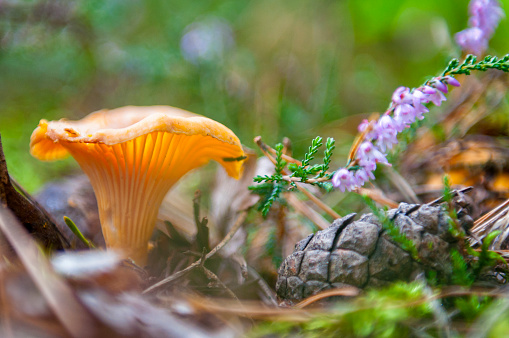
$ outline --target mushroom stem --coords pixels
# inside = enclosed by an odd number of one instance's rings
[[[106,244],[108,248],[121,251],[123,256],[131,258],[139,265],[145,264],[147,255],[147,243],[151,236],[156,220],[158,210],[166,193],[181,176],[166,178],[164,167],[171,167],[176,157],[168,153],[168,149],[164,149],[165,138],[171,137],[178,138],[180,136],[156,132],[139,138],[115,145],[96,144],[92,143],[82,144],[67,142],[62,144],[73,156],[90,179],[97,199],[99,210],[99,215]],[[143,138],[150,138],[150,140],[140,140]],[[166,142],[167,147],[172,142]],[[91,154],[95,160],[91,161]]]
[[[106,244],[108,248],[122,251],[123,256],[131,258],[139,265],[145,264],[147,256],[147,243],[150,238],[154,228],[159,208],[166,193],[184,173],[204,163],[189,158],[195,157],[203,146],[203,136],[195,136],[196,140],[192,142],[188,141],[177,150],[170,150],[174,143],[178,144],[187,136],[158,132],[154,132],[123,143],[112,145],[107,145],[99,143],[81,143],[62,142],[62,144],[76,160],[90,179],[95,192],[99,208],[99,215]]]

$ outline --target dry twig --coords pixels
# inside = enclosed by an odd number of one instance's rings
[[[256,270],[250,267],[248,267],[248,273],[252,275],[255,279],[255,280],[266,297],[268,301],[270,306],[272,306],[277,307],[278,305],[275,292],[273,291],[264,279],[260,276]]]
[[[328,298],[338,296],[345,296],[354,297],[360,295],[360,289],[352,286],[344,286],[346,287],[337,288],[325,291],[309,297],[305,299],[298,303],[295,307],[301,309],[310,305],[318,301]]]
[[[358,187],[353,191],[359,194],[367,196],[379,204],[387,206],[391,208],[397,208],[399,204],[399,203],[396,202],[386,197],[383,193],[383,192],[377,189],[376,190],[372,189]]]
[[[315,224],[319,228],[323,230],[330,226],[330,222],[324,218],[317,212],[307,204],[302,201],[296,196],[293,194],[289,194],[286,198],[289,204],[293,206],[295,210],[307,218]]]

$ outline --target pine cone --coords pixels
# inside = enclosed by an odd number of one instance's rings
[[[361,288],[382,286],[396,280],[408,281],[419,272],[433,269],[439,276],[447,278],[451,273],[452,269],[449,257],[450,250],[457,246],[457,241],[449,232],[449,216],[440,205],[435,206],[425,205],[413,205],[401,203],[397,209],[388,210],[387,215],[394,225],[414,243],[418,254],[418,261],[414,260],[383,228],[377,217],[372,214],[367,214],[354,222],[355,213],[334,221],[329,228],[310,235],[296,244],[294,252],[286,258],[279,269],[276,290],[279,297],[286,300],[297,301],[327,289],[349,285]],[[465,228],[471,227],[473,223],[472,218],[462,210],[459,214],[460,224]]]

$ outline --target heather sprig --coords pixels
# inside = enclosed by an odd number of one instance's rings
[[[445,95],[449,90],[448,85],[457,86],[461,85],[453,75],[464,74],[468,75],[473,71],[485,71],[489,69],[497,69],[505,72],[509,72],[509,54],[500,59],[493,56],[488,56],[478,62],[476,56],[469,54],[461,64],[456,58],[452,60],[441,75],[428,80],[418,88],[398,87],[392,95],[392,101],[388,109],[378,120],[372,121],[365,120],[358,126],[361,133],[361,141],[348,162],[346,167],[338,169],[332,177],[332,185],[342,191],[347,190],[351,191],[374,178],[373,172],[376,168],[378,163],[389,165],[386,156],[386,151],[392,148],[394,144],[398,143],[397,135],[417,120],[422,120],[428,111],[427,105],[431,103],[439,107],[446,99]]]
[[[285,189],[293,189],[298,182],[316,185],[330,191],[331,186],[342,191],[352,191],[362,186],[367,182],[375,178],[373,173],[379,163],[390,165],[387,159],[387,152],[398,142],[397,135],[418,120],[422,120],[429,110],[428,106],[432,104],[438,106],[446,99],[445,94],[449,93],[449,86],[460,86],[459,81],[453,76],[461,74],[470,75],[472,71],[485,71],[492,68],[509,73],[509,54],[500,59],[494,56],[487,56],[479,62],[475,55],[468,55],[462,63],[456,59],[451,60],[445,70],[438,76],[429,79],[417,88],[399,87],[394,91],[390,105],[380,118],[371,121],[365,120],[358,127],[360,136],[354,145],[346,165],[333,172],[328,172],[335,144],[334,140],[329,138],[326,143],[326,149],[324,153],[323,164],[311,164],[323,143],[321,137],[315,138],[301,162],[294,160],[289,162],[288,166],[282,153],[283,145],[278,143],[275,152],[276,174],[255,177],[254,181],[261,184],[249,188],[255,192],[264,196],[262,206],[263,214],[267,214],[272,204]]]
[[[343,191],[348,190],[350,191],[361,186],[366,182],[374,178],[373,172],[379,163],[390,165],[387,160],[385,152],[390,149],[398,142],[397,135],[417,120],[422,120],[429,109],[425,106],[429,103],[440,106],[442,101],[446,100],[444,93],[448,93],[448,85],[459,86],[459,82],[452,75],[443,75],[430,79],[423,85],[417,88],[400,87],[396,89],[392,96],[391,104],[385,113],[376,121],[364,120],[359,126],[359,130],[364,136],[362,142],[354,153],[350,162],[345,168],[340,168],[334,175],[332,179],[333,186]]]
[[[460,64],[459,60],[455,59],[452,59],[447,67],[442,74],[442,76],[453,75],[457,75],[461,74],[470,75],[471,71],[486,71],[490,69],[497,69],[505,72],[509,72],[509,53],[502,58],[498,58],[495,56],[487,56],[481,61],[477,62],[477,57],[473,55],[468,55],[462,63]]]
[[[299,181],[311,184],[322,186],[323,184],[324,177],[330,179],[333,175],[327,172],[331,161],[331,157],[335,148],[335,140],[332,138],[328,138],[326,144],[326,148],[324,153],[323,164],[310,165],[310,161],[314,160],[314,155],[318,152],[319,148],[323,145],[322,138],[319,136],[312,140],[312,144],[309,148],[308,152],[305,154],[304,159],[300,164],[296,163],[292,163],[288,167],[292,173],[287,178],[293,178],[291,184],[293,188],[295,185],[295,178],[299,179]]]
[[[263,215],[266,216],[275,200],[278,198],[281,192],[289,183],[282,179],[283,173],[286,163],[282,158],[284,145],[280,143],[275,146],[276,154],[276,158],[275,173],[269,177],[268,175],[262,176],[258,176],[254,178],[254,182],[263,184],[256,186],[251,186],[250,189],[260,194],[266,196],[260,206],[260,209]]]
[[[469,21],[469,28],[459,32],[455,35],[456,43],[465,51],[480,55],[486,51],[488,47],[488,43],[492,36],[499,22],[504,16],[504,12],[501,7],[499,1],[495,0],[472,0],[469,4],[469,12],[470,16]]]

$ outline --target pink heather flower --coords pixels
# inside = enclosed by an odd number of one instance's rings
[[[359,124],[358,129],[358,131],[361,133],[365,131],[369,124],[369,121],[366,119],[365,119]]]
[[[453,77],[451,76],[444,76],[441,81],[444,83],[457,87],[459,87],[461,85],[459,81]]]
[[[478,27],[483,31],[486,36],[491,37],[499,22],[504,15],[504,11],[501,9],[499,1],[495,0],[472,0],[469,5],[469,13],[471,16],[469,20],[469,24],[473,27]]]
[[[376,161],[372,160],[374,161],[370,161],[366,162],[360,161],[360,163],[361,167],[365,169],[366,171],[371,172],[375,170],[377,166],[376,163]]]
[[[469,5],[469,15],[470,13],[469,23],[470,27],[456,34],[455,37],[457,43],[462,49],[478,55],[482,54],[487,49],[489,39],[490,39],[504,14],[503,10],[501,9],[499,1],[495,0],[472,0]]]
[[[404,105],[399,105],[395,107],[394,112],[394,118],[396,130],[400,132],[415,121],[416,116],[415,109],[412,105],[408,104],[402,104]]]
[[[429,110],[422,104],[418,104],[414,109],[414,113],[413,111],[414,117],[414,121],[417,120],[423,120],[424,118],[423,114],[429,112]]]
[[[425,87],[416,89],[412,91],[405,87],[400,87],[393,93],[394,119],[395,120],[394,127],[398,133],[400,132],[406,127],[412,124],[417,119],[424,119],[423,114],[429,111],[424,105],[430,101],[429,97],[430,93],[434,94],[436,90],[426,85]],[[446,87],[446,85],[437,80],[439,86]]]
[[[361,167],[354,172],[349,170],[345,168],[342,168],[335,172],[332,178],[332,183],[335,188],[339,188],[343,192],[346,190],[351,191],[355,188],[364,185],[364,183],[370,180],[375,178],[371,170]]]
[[[423,114],[429,112],[429,111],[424,104],[429,102],[428,97],[428,95],[422,92],[418,89],[417,89],[413,91],[413,101],[414,113],[415,119],[420,119],[421,121],[424,117]]]
[[[434,105],[439,106],[440,106],[442,101],[446,101],[446,98],[442,92],[438,90],[436,90],[434,94],[430,94],[428,97],[428,98]]]
[[[477,55],[481,55],[488,47],[488,40],[485,36],[483,31],[477,27],[471,27],[456,33],[455,38],[456,42],[462,49],[466,51]]]
[[[428,85],[424,85],[414,90],[413,97],[414,95],[414,104],[420,103],[422,105],[426,104],[430,102],[430,95],[432,95],[436,93],[437,89],[434,88]]]
[[[357,186],[360,186],[365,185],[363,184],[371,179],[374,179],[375,177],[372,172],[363,167],[359,168],[354,174],[354,176],[355,182]]]
[[[392,99],[392,100],[395,105],[408,104],[412,103],[412,96],[409,88],[401,86],[396,89],[393,94]]]
[[[359,124],[358,129],[358,130],[360,133],[364,132],[371,122],[366,119],[365,119]],[[376,138],[376,133],[373,131],[371,131],[366,134],[366,136],[367,138],[372,139]]]
[[[374,131],[376,135],[376,139],[377,143],[376,144],[382,151],[386,151],[387,149],[391,149],[394,144],[398,143],[397,138],[397,132],[398,134],[396,122],[388,115],[383,115],[378,121],[374,128]]]
[[[419,88],[419,89],[422,93],[427,94],[434,94],[436,91],[436,89],[428,85],[426,85]]]
[[[363,166],[375,163],[375,168],[377,163],[382,163],[389,164],[384,154],[375,146],[369,141],[364,141],[359,147],[357,152],[357,156],[360,161],[360,165]]]
[[[448,92],[447,85],[460,86],[460,83],[452,76],[434,77],[428,84],[412,90],[406,87],[400,87],[395,90],[392,96],[392,107],[373,125],[373,129],[365,135],[365,140],[359,147],[356,154],[359,167],[354,172],[350,171],[346,168],[342,168],[335,172],[332,178],[332,183],[335,188],[339,188],[343,193],[346,189],[350,191],[355,188],[363,185],[368,181],[375,178],[373,172],[376,168],[378,163],[383,163],[390,166],[384,152],[392,148],[394,144],[398,143],[397,134],[416,120],[423,118],[423,114],[429,111],[425,104],[431,102],[439,107],[442,101],[446,100],[444,93]],[[358,127],[359,132],[364,132],[371,122],[364,119]],[[393,116],[389,115],[393,112]]]
[[[357,170],[358,176],[367,176],[368,180],[371,179],[375,179],[373,172],[374,168],[373,170],[369,170],[365,168],[360,168],[362,169]]]
[[[353,173],[347,169],[346,168],[342,168],[338,170],[337,170],[333,176],[332,179],[332,184],[335,188],[339,188],[343,193],[347,188],[350,192],[356,185],[357,187],[355,178]]]
[[[430,82],[431,85],[440,91],[444,93],[448,93],[448,89],[447,85],[442,82],[439,78],[433,78]]]
[[[427,103],[429,102],[428,98],[427,100],[428,94],[424,92],[421,88],[418,88],[414,90],[412,94],[413,96],[413,103],[414,107],[417,105],[422,105],[423,103]]]

